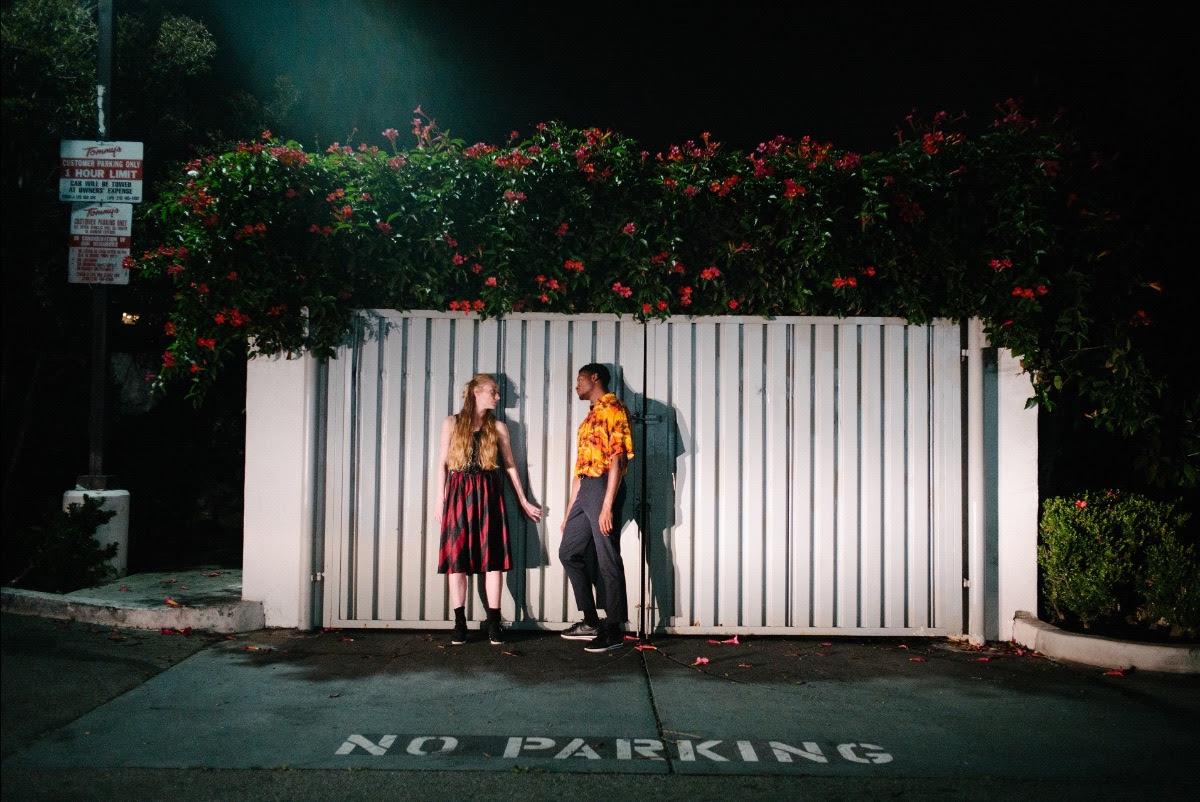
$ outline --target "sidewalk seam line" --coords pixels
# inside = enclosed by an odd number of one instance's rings
[[[666,743],[663,725],[659,713],[647,661],[646,651],[641,651],[643,672],[651,709],[660,743]],[[667,774],[672,776],[676,773],[673,760],[671,758],[668,750],[663,749],[664,757],[667,763],[668,770]]]

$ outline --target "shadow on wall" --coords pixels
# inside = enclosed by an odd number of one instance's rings
[[[626,513],[634,516],[643,535],[641,542],[641,558],[646,585],[644,603],[648,605],[647,630],[653,632],[671,624],[673,618],[679,614],[676,608],[674,528],[680,519],[676,491],[684,465],[686,434],[680,429],[676,409],[668,404],[641,394],[629,392],[624,399],[633,417],[635,453],[640,457],[641,471],[631,469],[626,480],[632,483],[630,496],[634,499],[634,509]],[[641,588],[630,588],[631,594],[638,594]]]

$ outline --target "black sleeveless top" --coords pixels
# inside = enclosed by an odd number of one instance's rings
[[[466,465],[462,468],[460,472],[474,474],[485,472],[481,466],[480,462],[481,430],[476,430],[472,435],[471,446]]]

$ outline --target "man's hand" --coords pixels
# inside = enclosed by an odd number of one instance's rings
[[[602,507],[598,517],[598,521],[601,533],[606,537],[610,535],[613,527],[613,518],[611,509],[611,505],[605,503]]]

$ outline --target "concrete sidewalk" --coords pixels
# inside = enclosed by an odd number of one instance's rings
[[[261,628],[261,610],[240,599],[240,572],[204,567],[170,574],[144,574],[64,597],[5,589],[3,624],[3,771],[5,799],[125,797],[191,799],[351,799],[382,795],[409,798],[606,798],[647,794],[669,799],[778,798],[802,791],[838,798],[914,795],[959,798],[1065,795],[1072,798],[1127,798],[1150,789],[1188,797],[1200,790],[1191,763],[1200,744],[1200,680],[1195,675],[1083,665],[1008,643],[976,647],[942,638],[710,637],[664,636],[595,656],[552,632],[516,632],[495,648],[477,631],[465,646],[449,646],[446,631],[330,630],[309,632]]]
[[[216,633],[248,632],[265,626],[261,602],[242,600],[241,570],[208,566],[203,566],[181,571],[137,574],[99,586],[63,595],[8,588],[1,590],[2,611],[98,625],[147,629],[200,630]],[[1038,620],[1032,613],[1019,613],[1014,624],[1015,645],[1058,659],[1109,669],[1132,669],[1200,675],[1200,646],[1163,645],[1085,636],[1063,631]]]
[[[262,603],[242,600],[241,570],[211,566],[202,566],[176,572],[140,573],[98,586],[63,594],[8,588],[0,590],[3,611],[99,625],[159,630],[164,628],[202,630],[218,633],[242,632],[262,628],[264,623]]]
[[[1024,790],[1113,799],[1153,789],[1186,796],[1198,790],[1192,761],[1200,742],[1200,682],[1193,676],[1103,670],[1050,660],[1012,645],[974,648],[943,639],[757,637],[745,638],[664,637],[595,656],[550,632],[514,633],[504,646],[493,647],[480,637],[461,647],[448,646],[445,632],[255,630],[236,634],[125,629],[4,614],[3,772],[6,798],[97,798],[159,783],[172,798],[252,798],[228,786],[181,789],[179,772],[221,772],[235,788],[250,779],[257,798],[347,799],[375,793],[433,799],[453,788],[463,798],[559,798],[651,793],[662,798],[777,798],[808,790],[841,799],[900,794],[961,798],[1022,796]],[[98,699],[97,676],[126,675]],[[512,775],[530,775],[515,791]]]

